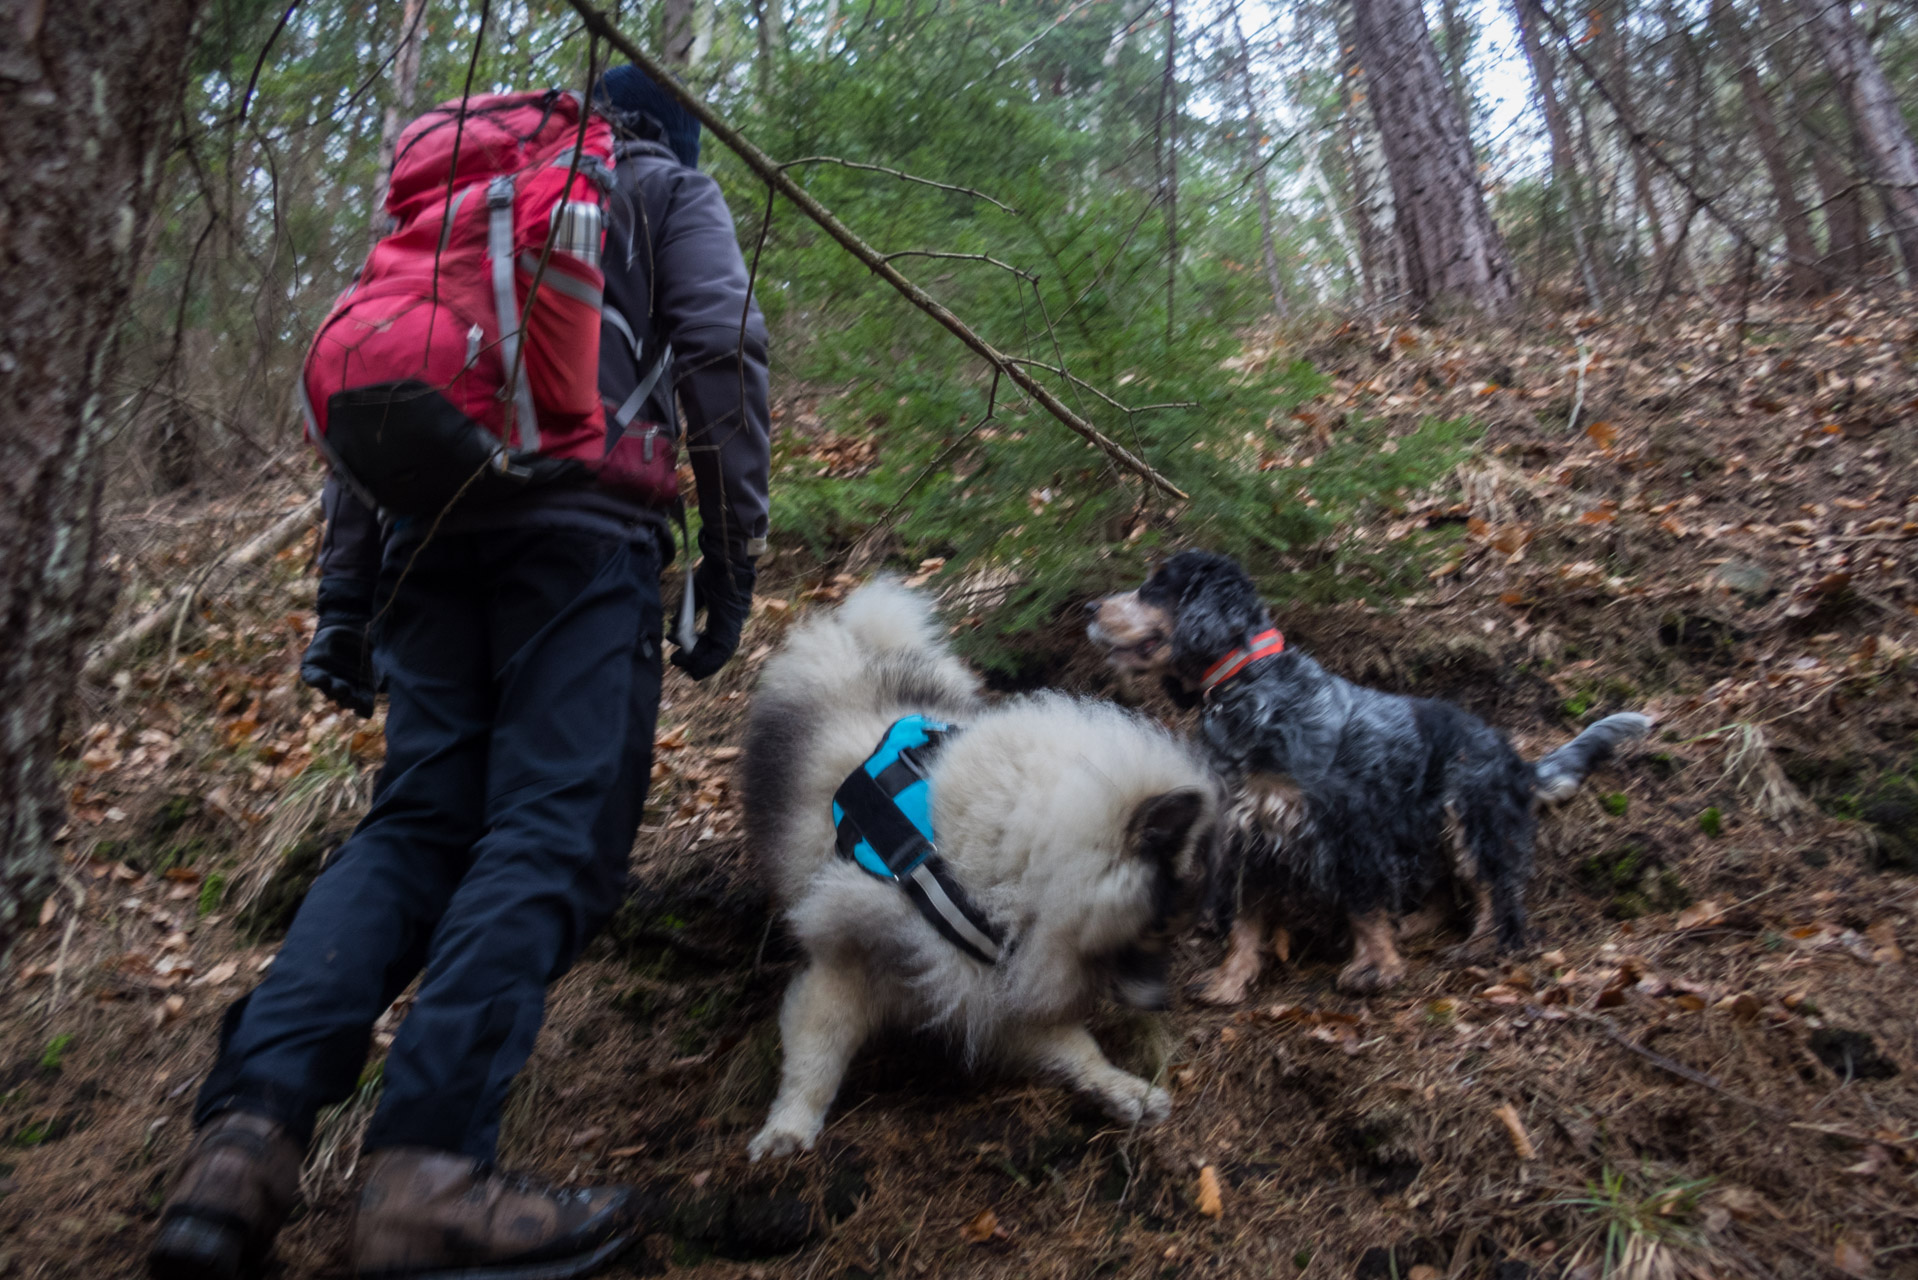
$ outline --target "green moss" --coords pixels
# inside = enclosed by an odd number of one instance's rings
[[[53,1073],[61,1070],[65,1053],[72,1044],[74,1039],[71,1034],[63,1033],[54,1036],[48,1043],[39,1061],[40,1069],[44,1072]]]
[[[1630,804],[1629,797],[1623,793],[1612,793],[1601,797],[1601,804],[1610,815],[1617,817],[1622,817],[1628,812]]]
[[[1580,718],[1590,711],[1595,702],[1595,695],[1589,690],[1579,692],[1568,698],[1562,704],[1561,711],[1566,718],[1575,720]]]
[[[1716,839],[1722,834],[1723,826],[1722,813],[1718,807],[1712,806],[1704,810],[1699,814],[1697,819],[1700,830],[1709,837]]]
[[[206,876],[201,885],[197,903],[197,911],[200,916],[205,916],[219,909],[224,900],[227,884],[227,876],[216,872]]]
[[[1615,918],[1626,919],[1681,909],[1692,902],[1690,890],[1675,873],[1658,862],[1636,843],[1627,843],[1605,854],[1593,855],[1579,864],[1575,874],[1588,890],[1607,898],[1606,911]]]

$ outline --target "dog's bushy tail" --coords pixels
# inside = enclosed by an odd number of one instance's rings
[[[885,710],[900,699],[936,704],[969,703],[976,695],[976,681],[950,652],[928,596],[885,578],[860,587],[832,612],[808,619],[792,632],[779,654],[768,663],[762,676],[761,698],[777,701],[810,703],[821,708]]]
[[[1639,713],[1627,712],[1607,716],[1580,733],[1575,739],[1541,759],[1535,766],[1538,799],[1544,803],[1554,803],[1569,797],[1592,771],[1609,758],[1620,744],[1644,736],[1652,726],[1651,718]]]

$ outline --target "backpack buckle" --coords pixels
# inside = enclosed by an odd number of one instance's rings
[[[487,193],[488,206],[495,209],[511,206],[514,196],[514,179],[510,174],[495,177],[489,181]]]

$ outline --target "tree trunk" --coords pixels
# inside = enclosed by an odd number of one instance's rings
[[[1380,308],[1398,300],[1404,291],[1404,268],[1399,244],[1394,232],[1392,194],[1375,122],[1361,107],[1369,95],[1363,69],[1352,65],[1343,78],[1347,91],[1340,119],[1341,143],[1351,184],[1353,208],[1357,227],[1360,295],[1367,308]],[[1351,48],[1352,39],[1343,39],[1344,47]]]
[[[712,31],[712,0],[665,0],[662,10],[662,59],[677,72],[681,74],[698,66],[710,47]]]
[[[1877,249],[1870,238],[1861,182],[1852,171],[1858,144],[1844,106],[1833,103],[1842,142],[1815,126],[1811,107],[1826,95],[1826,83],[1811,72],[1818,59],[1815,50],[1806,49],[1797,35],[1803,26],[1790,0],[1758,0],[1769,36],[1768,57],[1784,79],[1790,95],[1784,117],[1800,152],[1807,152],[1820,199],[1810,212],[1823,216],[1826,246],[1818,264],[1833,288],[1862,284],[1872,268]]]
[[[756,0],[756,81],[762,108],[769,102],[773,89],[776,59],[785,47],[784,0]]]
[[[1826,229],[1826,251],[1820,263],[1827,274],[1838,282],[1850,285],[1862,284],[1870,270],[1873,253],[1860,185],[1848,168],[1828,149],[1813,143],[1812,160],[1820,191]]]
[[[400,41],[395,54],[390,94],[384,115],[376,169],[376,184],[369,212],[369,249],[393,229],[393,224],[384,207],[399,136],[411,117],[419,70],[427,0],[405,0],[400,27]]]
[[[1506,311],[1515,299],[1515,287],[1505,245],[1486,207],[1468,135],[1440,70],[1437,53],[1418,0],[1353,0],[1357,53],[1366,74],[1366,89],[1381,136],[1394,199],[1395,233],[1405,267],[1407,293],[1415,308],[1422,311],[1447,304],[1464,304],[1489,315]]]
[[[1737,74],[1753,133],[1773,187],[1788,258],[1788,276],[1793,292],[1808,296],[1824,292],[1829,284],[1817,261],[1818,253],[1809,215],[1798,197],[1784,141],[1740,18],[1726,0],[1716,0],[1712,16],[1737,67]]]
[[[57,863],[53,840],[63,820],[63,790],[53,767],[86,639],[104,614],[92,566],[106,424],[102,398],[114,352],[114,336],[131,288],[166,146],[177,121],[198,0],[148,0],[141,4],[76,3],[53,12],[35,0],[0,0],[0,120],[0,173],[0,198],[0,548],[0,778],[0,958],[53,884]]]
[[[1235,0],[1232,10],[1233,31],[1239,50],[1240,82],[1246,115],[1245,121],[1247,162],[1254,183],[1260,213],[1262,258],[1273,300],[1275,314],[1282,317],[1288,313],[1275,246],[1273,207],[1261,147],[1262,125],[1254,94],[1251,53],[1243,32]]]
[[[1918,151],[1895,96],[1865,36],[1854,20],[1848,0],[1797,0],[1813,40],[1841,90],[1855,130],[1870,165],[1872,180],[1879,187],[1904,265],[1907,284],[1918,284]]]
[[[1547,124],[1551,148],[1553,184],[1564,191],[1576,261],[1592,307],[1602,313],[1605,305],[1599,272],[1587,238],[1590,210],[1576,161],[1571,134],[1557,87],[1555,56],[1538,35],[1538,0],[1514,0],[1513,9],[1523,51],[1533,72]]]
[[[1316,141],[1304,147],[1302,153],[1307,176],[1320,192],[1324,203],[1328,223],[1345,259],[1352,282],[1363,292],[1365,285],[1365,271],[1362,255],[1347,227],[1339,196],[1327,178],[1320,157],[1320,143]]]
[[[1161,172],[1165,212],[1166,258],[1166,343],[1169,351],[1174,338],[1178,229],[1177,222],[1179,90],[1176,74],[1177,36],[1178,32],[1176,0],[1167,0],[1167,35],[1160,106],[1164,142]]]

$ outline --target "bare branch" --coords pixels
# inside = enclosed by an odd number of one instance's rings
[[[1065,426],[1087,440],[1113,460],[1168,495],[1184,500],[1189,496],[1160,473],[1068,407],[1045,386],[978,335],[957,316],[898,271],[762,151],[687,90],[667,68],[620,31],[605,14],[584,0],[567,0],[582,16],[588,30],[601,37],[646,73],[723,144],[730,148],[764,181],[775,188],[852,255],[1022,389]]]
[[[1137,406],[1127,406],[1093,384],[1062,368],[1039,361],[1018,357],[1007,357],[1015,363],[1038,369],[1065,379],[1090,392],[1121,412],[1131,415],[1157,410],[1172,409],[1194,409],[1202,407],[1198,402],[1168,402]]]
[[[1014,216],[1020,216],[1018,210],[976,189],[945,183],[915,175],[890,167],[848,160],[838,157],[818,155],[799,158],[781,163],[778,167],[783,170],[801,165],[817,163],[829,163],[852,169],[884,173],[902,180],[980,199]]]
[[[889,262],[897,258],[912,257],[984,262],[998,267],[1027,281],[1035,281],[1036,277],[1030,273],[988,255],[930,250],[915,249],[892,252],[884,255],[884,260]]]
[[[1060,15],[1030,40],[1013,52],[1000,60],[985,73],[961,88],[961,92],[967,92],[1031,50],[1047,35],[1094,2],[1096,0],[1080,0],[1080,2]]]

